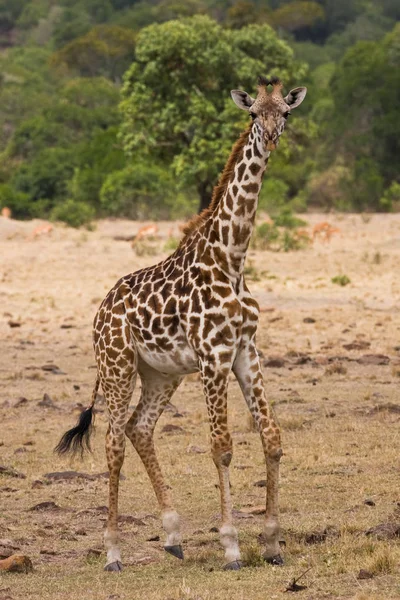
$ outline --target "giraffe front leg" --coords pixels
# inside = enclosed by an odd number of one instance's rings
[[[263,536],[265,547],[263,557],[269,563],[279,565],[283,564],[283,560],[280,554],[279,535],[280,531],[279,520],[278,490],[279,474],[279,464],[282,453],[279,427],[277,424],[271,408],[266,398],[262,374],[258,355],[255,345],[252,341],[248,346],[240,350],[233,365],[233,371],[243,392],[244,397],[260,433],[265,457],[267,473],[266,500],[266,511]]]
[[[225,570],[237,570],[241,568],[241,557],[239,548],[237,530],[233,525],[229,475],[229,467],[232,457],[232,441],[227,422],[227,399],[228,379],[230,368],[222,367],[218,360],[201,364],[201,373],[210,424],[211,444],[212,457],[218,472],[221,502],[221,523],[220,534],[221,543],[225,550]]]

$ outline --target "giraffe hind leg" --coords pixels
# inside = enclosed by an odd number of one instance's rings
[[[153,437],[154,428],[165,407],[182,380],[182,376],[172,375],[164,375],[146,365],[142,364],[139,370],[142,382],[141,398],[126,427],[126,434],[132,443],[143,463],[149,476],[162,512],[162,523],[167,536],[164,548],[168,553],[183,560],[183,552],[181,544],[180,527],[180,517],[173,507],[169,488],[165,483],[155,451]]]
[[[107,553],[106,571],[118,572],[122,570],[122,564],[119,546],[118,519],[118,502],[119,478],[125,455],[125,429],[128,418],[128,410],[136,382],[137,370],[137,352],[133,350],[134,359],[130,365],[123,370],[115,371],[104,371],[101,379],[102,389],[106,399],[109,418],[109,424],[106,436],[106,454],[109,472],[109,505],[107,525],[104,537],[104,541]]]

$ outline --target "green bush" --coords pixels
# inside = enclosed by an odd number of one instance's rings
[[[103,210],[108,214],[136,219],[156,218],[168,218],[176,197],[176,189],[168,170],[153,164],[137,163],[110,174],[105,181],[100,191],[100,200]]]
[[[290,208],[286,207],[274,218],[274,222],[277,227],[283,227],[289,229],[294,229],[300,227],[306,226],[307,222],[295,216],[292,212]]]
[[[79,227],[83,225],[87,225],[94,219],[95,215],[94,208],[87,204],[72,199],[68,199],[53,208],[50,213],[51,220],[58,221],[62,221],[72,227]]]
[[[343,287],[351,283],[351,282],[350,278],[346,275],[338,275],[334,277],[331,280],[332,283]]]
[[[13,218],[23,218],[36,216],[32,212],[32,207],[30,201],[29,195],[18,191],[8,184],[2,184],[0,187],[0,208],[7,207],[11,209]]]

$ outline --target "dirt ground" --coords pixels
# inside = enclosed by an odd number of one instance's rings
[[[106,517],[107,489],[104,437],[106,428],[106,408],[99,398],[92,455],[72,462],[55,457],[52,450],[64,431],[74,424],[81,407],[88,404],[95,376],[90,324],[101,299],[120,276],[166,257],[169,234],[179,235],[177,224],[161,223],[157,245],[142,247],[139,257],[127,241],[115,241],[114,237],[134,234],[142,224],[125,221],[101,221],[93,233],[56,226],[52,232],[37,236],[31,235],[40,222],[23,223],[0,218],[0,558],[12,552],[28,554],[35,568],[31,574],[0,574],[0,599],[68,600],[156,600],[248,600],[285,599],[292,594],[301,599],[332,599],[383,600],[400,597],[400,406],[398,395],[400,376],[400,215],[306,215],[309,232],[317,222],[327,220],[338,229],[328,244],[319,240],[302,251],[283,253],[249,251],[249,286],[260,304],[261,314],[257,344],[263,354],[265,384],[283,429],[284,456],[282,460],[280,497],[284,568],[261,564],[257,537],[262,529],[265,473],[259,437],[252,431],[244,401],[233,379],[230,388],[230,423],[234,444],[231,478],[235,515],[243,556],[248,565],[239,572],[222,572],[223,554],[218,538],[219,493],[216,488],[217,476],[208,448],[208,422],[198,377],[188,377],[173,398],[174,407],[161,417],[155,436],[161,462],[183,520],[185,560],[181,562],[165,554],[157,504],[144,470],[131,446],[127,447],[120,497],[122,552],[125,569],[121,575],[102,572],[105,560],[102,537]],[[296,594],[284,589],[309,568],[298,584],[306,587]],[[336,275],[347,275],[351,282],[344,287],[331,282]],[[50,476],[65,471],[78,471],[82,476],[70,475]]]

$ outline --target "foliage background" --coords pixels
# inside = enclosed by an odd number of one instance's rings
[[[205,205],[234,141],[247,119],[230,101],[229,89],[242,88],[253,94],[257,74],[280,75],[287,89],[304,84],[310,89],[307,99],[290,123],[278,152],[272,157],[260,204],[270,212],[289,206],[296,209],[395,210],[400,206],[400,111],[400,3],[396,0],[317,0],[313,1],[281,0],[0,0],[0,207],[9,206],[17,218],[39,217],[60,219],[77,226],[97,216],[114,215],[136,218],[173,218],[193,214],[201,200]]]

